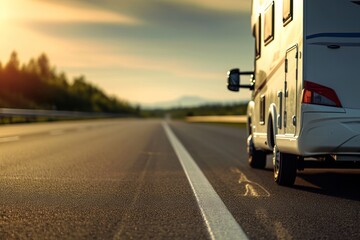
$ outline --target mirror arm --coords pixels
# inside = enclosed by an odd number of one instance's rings
[[[254,90],[254,84],[251,84],[247,85],[237,85],[237,87],[242,88],[246,88],[252,90]]]
[[[246,71],[244,72],[239,72],[239,75],[254,75],[254,71]]]
[[[253,86],[254,87],[251,83],[250,85],[239,85],[240,88],[247,88],[251,90],[253,90]]]
[[[250,84],[248,85],[239,85],[239,88],[246,88],[252,90],[254,90],[254,84]],[[255,74],[254,71],[246,71],[242,72],[239,72],[239,75],[253,75]]]

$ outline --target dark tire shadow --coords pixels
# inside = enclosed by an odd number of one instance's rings
[[[336,170],[322,169],[314,171],[311,170],[302,172],[298,172],[297,177],[308,182],[314,186],[299,185],[299,184],[294,185],[294,188],[297,189],[314,193],[331,196],[348,199],[360,201],[360,170]],[[301,180],[297,181],[298,184]]]

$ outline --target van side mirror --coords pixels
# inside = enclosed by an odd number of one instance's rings
[[[252,80],[251,84],[247,85],[241,85],[240,82],[240,75],[252,75],[255,73],[250,71],[242,72],[238,68],[234,68],[234,69],[229,70],[227,74],[228,85],[227,86],[228,90],[236,92],[238,92],[240,88],[247,88],[251,90],[255,89],[254,88],[254,83]]]
[[[240,87],[240,70],[237,68],[233,69],[232,69],[227,73],[228,79],[228,84],[227,86],[228,90],[238,92]]]

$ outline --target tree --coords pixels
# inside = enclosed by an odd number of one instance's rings
[[[43,53],[36,59],[31,59],[27,64],[23,64],[21,68],[17,53],[13,51],[8,62],[4,68],[0,62],[0,107],[32,108],[65,110],[88,111],[122,113],[135,113],[136,111],[130,104],[125,101],[118,100],[117,98],[107,96],[100,88],[87,82],[85,76],[80,76],[75,78],[72,84],[69,84],[66,74],[62,72],[59,75],[56,71],[55,67],[51,67],[49,58]]]
[[[10,58],[7,64],[6,65],[6,70],[11,71],[18,71],[19,69],[20,64],[19,62],[17,53],[14,50],[11,54]]]
[[[46,54],[42,53],[37,60],[37,64],[39,69],[40,76],[45,79],[51,79],[53,77],[52,70],[50,66],[50,63],[48,58]]]

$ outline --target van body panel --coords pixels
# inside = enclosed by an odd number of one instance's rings
[[[342,155],[355,154],[360,154],[360,110],[356,109],[344,109],[344,112],[316,111],[307,111],[304,103],[303,126],[302,131],[299,137],[299,155],[306,156],[312,156],[330,154],[338,154]]]
[[[359,70],[360,62],[360,6],[349,0],[333,0],[329,1],[323,0],[306,0],[306,5],[304,18],[306,19],[306,31],[304,34],[306,41],[305,60],[304,64],[305,68],[305,80],[317,83],[334,89],[343,107],[356,109],[360,109],[360,100],[359,96],[360,80]]]
[[[260,54],[255,57],[254,65],[255,79],[255,88],[252,96],[251,107],[248,111],[249,129],[253,138],[254,147],[259,150],[272,151],[273,147],[269,139],[270,132],[274,132],[274,141],[279,151],[304,157],[313,157],[327,155],[334,155],[336,160],[350,159],[341,156],[360,155],[360,75],[359,71],[360,63],[360,5],[350,0],[293,0],[291,18],[284,20],[284,0],[253,0],[251,22],[253,30],[258,29],[255,24],[260,24],[260,38],[254,40],[259,41]],[[341,107],[334,107],[303,103],[304,80],[325,86],[334,90],[341,103]],[[270,9],[273,9],[273,36],[266,41],[269,30]]]

